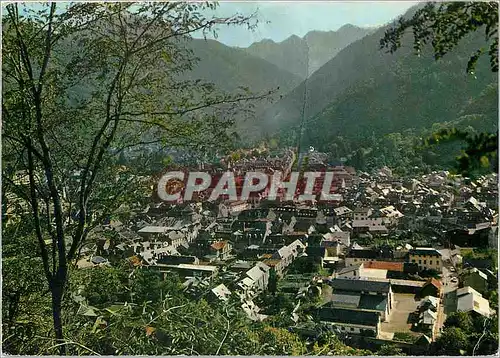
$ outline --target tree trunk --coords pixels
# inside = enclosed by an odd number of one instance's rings
[[[52,301],[52,305],[53,321],[56,340],[56,344],[60,344],[59,349],[59,355],[66,355],[66,345],[64,344],[63,333],[63,329],[61,316],[62,310],[62,302],[63,288],[64,282],[62,282],[55,277],[51,285]]]

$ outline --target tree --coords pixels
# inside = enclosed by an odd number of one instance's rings
[[[498,289],[494,289],[496,290],[489,291],[488,294],[488,299],[493,310],[498,311]]]
[[[377,352],[377,355],[382,356],[404,356],[407,355],[403,353],[401,349],[393,345],[388,344],[384,344]]]
[[[461,355],[467,351],[468,347],[468,339],[467,335],[464,331],[459,328],[455,327],[445,328],[442,334],[437,339],[434,346],[435,354],[438,355]]]
[[[271,270],[270,273],[269,281],[268,286],[268,290],[273,296],[276,295],[277,288],[278,278],[276,274],[275,270]]]
[[[322,334],[317,343],[313,346],[312,353],[314,355],[319,355],[324,356],[329,355],[366,356],[373,354],[368,350],[356,349],[344,344],[333,332],[327,332],[329,333]]]
[[[213,85],[194,81],[179,81],[177,76],[195,65],[194,56],[182,45],[197,31],[213,31],[215,25],[251,25],[251,17],[207,18],[202,12],[216,7],[211,3],[79,3],[64,5],[54,3],[46,4],[40,10],[14,2],[8,5],[3,19],[3,149],[4,157],[3,174],[4,190],[16,193],[29,207],[29,213],[22,220],[29,220],[37,240],[45,277],[51,293],[54,330],[62,355],[67,351],[63,342],[62,302],[67,286],[69,269],[90,232],[121,204],[120,199],[130,199],[137,204],[136,197],[125,194],[143,195],[134,189],[145,184],[139,174],[130,171],[120,172],[116,164],[116,155],[125,148],[158,144],[173,146],[191,146],[203,151],[212,146],[223,145],[229,140],[226,130],[232,123],[229,119],[248,101],[266,97],[238,93],[230,96],[216,91]],[[19,173],[26,182],[15,180]]]
[[[381,49],[388,49],[392,53],[401,47],[402,40],[409,29],[413,32],[413,47],[418,56],[425,46],[430,44],[434,52],[434,57],[437,61],[452,50],[471,33],[484,30],[485,38],[485,45],[472,54],[466,68],[467,73],[473,74],[479,58],[487,51],[490,61],[491,71],[498,72],[498,2],[447,2],[438,4],[434,3],[428,3],[422,8],[418,9],[410,19],[400,18],[394,26],[387,30],[380,42]],[[497,171],[498,133],[487,133],[473,134],[453,128],[454,129],[444,129],[433,134],[426,144],[448,141],[465,141],[466,149],[457,158],[457,170],[464,175],[472,175],[477,169],[488,168]]]
[[[485,37],[492,72],[498,72],[498,2],[463,2],[457,3],[447,2],[438,4],[430,1],[422,8],[418,9],[410,19],[400,18],[394,26],[386,31],[384,38],[380,42],[381,49],[388,48],[391,54],[401,47],[401,41],[406,31],[411,29],[414,37],[413,47],[417,55],[421,52],[424,46],[429,43],[433,46],[435,60],[440,59],[456,47],[458,43],[471,33],[480,30],[484,30]],[[468,73],[473,71],[480,56],[485,53],[486,48],[480,48],[471,56],[466,69]]]
[[[457,311],[459,312],[454,312],[447,317],[445,322],[444,324],[446,328],[453,327],[460,328],[460,329],[465,332],[469,332],[473,329],[473,324],[472,320],[470,316],[467,312]]]

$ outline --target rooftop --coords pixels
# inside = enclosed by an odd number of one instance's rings
[[[325,321],[335,323],[341,323],[357,325],[370,326],[375,326],[380,322],[379,314],[376,312],[363,311],[348,309],[333,308],[325,307],[321,307],[318,311],[318,316],[321,321]]]
[[[144,227],[137,232],[140,233],[165,233],[169,231],[175,229],[171,227],[159,226],[146,226]]]
[[[334,279],[330,281],[330,286],[332,286],[334,290],[352,292],[359,292],[368,291],[375,292],[388,293],[390,289],[390,283],[386,282],[366,280],[354,279]]]
[[[361,295],[361,299],[357,308],[369,310],[384,311],[386,310],[388,302],[387,297],[383,296],[375,295],[369,295],[363,294],[365,295]]]
[[[403,272],[403,268],[404,264],[403,262],[398,262],[378,261],[369,261],[371,262],[367,262],[363,263],[363,268],[370,269],[377,269],[381,270],[394,271]]]
[[[409,252],[410,255],[423,255],[438,256],[442,256],[440,252],[437,250],[433,248],[413,248],[415,249],[410,249]]]
[[[360,302],[361,297],[360,294],[334,294],[336,293],[332,294],[331,299],[327,305],[331,307],[336,306],[350,306],[355,307],[357,308]]]

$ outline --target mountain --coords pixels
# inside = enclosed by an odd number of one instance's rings
[[[214,83],[219,88],[228,91],[232,91],[240,87],[246,87],[253,92],[259,92],[271,90],[279,88],[278,93],[285,94],[301,83],[301,78],[288,71],[260,58],[253,56],[243,50],[227,46],[215,40],[194,39],[189,42],[188,46],[200,60],[191,71],[183,75],[190,79],[198,79]]]
[[[318,31],[312,31],[308,33],[302,38],[294,35],[279,43],[266,39],[255,43],[244,50],[250,54],[268,61],[293,73],[303,79],[307,78],[311,74],[332,58],[341,50],[351,43],[365,36],[373,31],[373,29],[367,29],[348,24],[335,31],[330,31],[326,32]]]
[[[414,55],[411,36],[404,38],[402,48],[393,54],[379,49],[379,43],[387,27],[383,27],[346,47],[287,95],[262,113],[260,122],[252,128],[253,135],[257,138],[280,132],[288,139],[295,137],[302,122],[302,144],[323,148],[340,136],[352,142],[363,143],[368,137],[379,136],[412,128],[418,130],[429,128],[435,123],[456,121],[467,112],[470,105],[482,96],[481,102],[494,97],[498,90],[489,86],[498,81],[496,74],[490,71],[487,57],[481,59],[474,77],[465,73],[467,61],[474,51],[484,45],[484,37],[481,30],[469,36],[459,43],[458,47],[438,61],[434,61],[432,48],[425,48],[420,57]],[[498,117],[492,118],[492,113],[499,113],[496,101],[489,105],[488,113],[479,115],[485,117],[493,131]]]

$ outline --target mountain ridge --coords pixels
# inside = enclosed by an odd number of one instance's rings
[[[281,42],[276,42],[269,39],[265,39],[254,43],[247,47],[242,49],[255,56],[261,58],[293,73],[303,79],[307,78],[346,46],[374,31],[373,29],[367,29],[350,24],[346,24],[334,31],[324,31],[314,30],[309,32],[302,37],[295,34],[290,36]]]
[[[300,83],[301,79],[289,71],[258,57],[252,55],[240,49],[228,46],[218,41],[210,39],[193,39],[188,42],[187,46],[199,60],[193,69],[184,74],[187,78],[198,79],[214,83],[220,88],[227,91],[232,91],[239,87],[248,87],[250,91],[256,92],[260,92],[272,90],[279,88],[278,94],[286,94]]]
[[[434,123],[457,121],[465,102],[476,99],[497,77],[490,71],[487,59],[480,59],[475,79],[465,73],[466,65],[471,54],[483,45],[481,30],[469,36],[455,49],[438,61],[434,61],[432,48],[426,47],[421,57],[415,56],[411,45],[412,38],[408,36],[402,42],[406,45],[393,54],[379,49],[379,44],[389,24],[345,47],[333,58],[276,103],[263,111],[260,122],[253,128],[247,128],[247,133],[259,133],[256,138],[261,138],[281,132],[288,140],[303,127],[303,146],[332,143],[340,135],[362,144],[369,134],[382,135],[410,128],[428,128]],[[495,119],[490,118],[495,111],[496,107],[488,110],[488,123]],[[414,12],[413,8],[405,16]],[[294,139],[288,144],[295,144]]]

